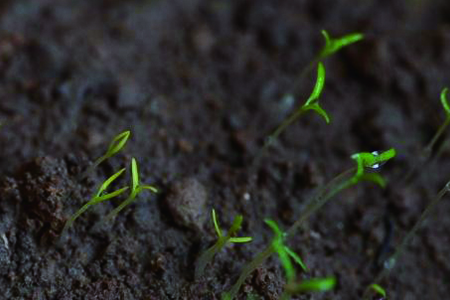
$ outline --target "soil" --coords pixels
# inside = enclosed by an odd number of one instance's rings
[[[443,87],[450,85],[450,1],[313,0],[283,1],[112,0],[90,1],[9,1],[1,1],[0,13],[0,174],[0,299],[216,299],[234,283],[244,265],[270,241],[272,233],[263,220],[270,217],[286,230],[296,219],[316,189],[355,164],[349,157],[357,152],[396,148],[399,155],[380,170],[389,183],[385,190],[365,183],[341,192],[308,221],[293,239],[286,242],[300,255],[311,270],[307,275],[298,269],[299,279],[336,276],[338,284],[332,292],[296,296],[292,299],[359,299],[381,269],[380,261],[396,247],[427,205],[449,179],[450,147],[441,139],[431,160],[419,168],[412,181],[405,182],[404,178],[417,163],[420,153],[446,118],[438,97]],[[450,287],[450,202],[445,198],[406,250],[387,280],[382,283],[391,299],[449,299]],[[287,129],[258,165],[252,164],[266,137],[296,106],[304,102],[314,83],[314,71],[299,82],[298,75],[324,46],[320,30],[326,28],[333,37],[362,31],[366,38],[326,59],[327,77],[321,103],[333,119],[329,126],[315,113],[307,114]],[[133,156],[138,160],[141,182],[157,186],[161,193],[144,192],[111,223],[104,223],[105,216],[124,199],[119,198],[92,207],[74,222],[67,235],[59,236],[66,220],[92,196],[103,181],[123,167],[128,167]],[[200,279],[193,278],[197,257],[217,240],[210,218],[211,207],[216,209],[222,229],[227,230],[238,213],[245,217],[240,235],[254,237],[252,243],[233,245],[217,254]],[[241,290],[238,299],[278,299],[284,284],[284,273],[276,256],[271,258],[248,278]],[[133,134],[124,151],[100,165],[88,179],[80,180],[79,175],[103,153],[113,137],[128,128]],[[112,189],[127,185],[129,174],[118,179]],[[295,90],[295,102],[282,96]]]

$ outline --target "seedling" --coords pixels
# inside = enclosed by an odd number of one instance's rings
[[[301,293],[318,292],[323,292],[333,290],[336,284],[336,279],[333,277],[328,277],[324,278],[315,278],[307,280],[302,281],[301,283],[289,285],[285,289],[292,295]]]
[[[224,235],[218,223],[216,213],[214,209],[212,209],[212,219],[215,230],[218,238],[215,244],[210,248],[203,253],[198,260],[195,272],[195,277],[198,278],[202,275],[207,264],[212,260],[215,255],[219,252],[229,243],[247,243],[252,241],[252,237],[235,237],[240,228],[243,221],[243,215],[237,215],[234,219],[232,225],[226,235]]]
[[[317,77],[315,85],[313,90],[311,94],[304,104],[300,107],[279,125],[275,130],[266,140],[262,148],[254,161],[257,162],[263,156],[268,149],[276,140],[283,131],[290,125],[297,120],[303,114],[310,110],[314,111],[324,118],[327,124],[331,121],[328,114],[319,104],[319,98],[322,92],[324,86],[326,73],[324,65],[319,61],[317,71]]]
[[[159,192],[157,188],[153,186],[149,185],[141,185],[139,178],[138,168],[137,163],[135,158],[132,158],[131,167],[131,191],[127,199],[120,204],[120,205],[107,215],[107,220],[114,219],[120,211],[128,205],[135,201],[136,197],[145,190],[149,190],[154,193],[158,193]]]
[[[304,76],[312,70],[315,65],[319,62],[324,60],[344,47],[348,46],[361,40],[364,38],[364,35],[360,33],[354,33],[348,34],[338,38],[331,38],[326,30],[322,30],[321,32],[325,40],[325,44],[319,53],[303,70],[297,78],[291,90],[295,93],[297,87],[300,86],[303,81]]]
[[[288,282],[291,282],[295,280],[295,270],[291,261],[292,259],[299,264],[302,269],[306,272],[308,272],[308,269],[299,256],[292,250],[284,244],[285,236],[286,238],[286,233],[282,232],[275,221],[266,218],[265,223],[274,231],[275,235],[272,241],[272,247],[278,255],[282,265],[285,271]]]
[[[70,218],[66,223],[62,232],[63,234],[71,227],[75,220],[91,206],[102,202],[108,200],[112,199],[120,195],[124,192],[129,188],[128,186],[115,191],[111,193],[104,194],[105,191],[113,181],[115,181],[126,169],[124,168],[119,171],[110,177],[102,184],[97,192],[91,199],[91,200],[84,205],[74,214]]]
[[[441,103],[444,109],[446,116],[444,123],[440,126],[435,134],[431,140],[428,144],[423,150],[418,159],[416,163],[409,173],[405,177],[405,181],[408,182],[411,178],[413,174],[415,174],[418,169],[431,157],[432,151],[438,140],[439,140],[450,123],[450,106],[448,102],[448,90],[449,90],[446,86],[441,92],[440,97]]]
[[[367,153],[369,152],[358,153],[351,156],[355,160],[357,164],[356,168],[352,168],[340,174],[330,181],[327,185],[320,189],[316,195],[311,199],[298,219],[289,229],[286,233],[286,239],[293,236],[297,231],[311,215],[317,211],[333,197],[341,191],[353,186],[362,181],[369,181],[374,182],[382,187],[385,187],[385,181],[380,175],[376,176],[372,173],[366,173],[367,170],[379,169],[382,164],[395,157],[396,153],[395,149],[391,149],[384,152],[377,152]],[[227,295],[233,299],[237,294],[242,284],[249,275],[269,257],[275,252],[274,246],[270,245],[261,252],[255,256],[253,260],[244,267],[240,276]]]
[[[125,145],[131,134],[131,132],[129,131],[125,131],[115,137],[114,138],[110,144],[109,147],[104,155],[100,157],[84,172],[82,174],[80,177],[82,179],[86,178],[89,174],[103,162],[107,159],[115,155],[116,154],[123,149]]]
[[[450,180],[439,192],[435,198],[431,201],[422,213],[418,220],[414,225],[410,231],[406,234],[401,243],[396,249],[393,255],[388,258],[385,262],[383,271],[379,274],[374,282],[377,284],[387,277],[392,270],[395,266],[399,258],[404,251],[406,247],[411,241],[414,236],[421,227],[426,219],[427,219],[436,206],[442,199],[450,190]],[[368,299],[371,290],[366,290],[364,299]]]

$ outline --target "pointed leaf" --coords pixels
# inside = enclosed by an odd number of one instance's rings
[[[302,269],[306,272],[308,272],[308,268],[307,267],[303,262],[301,258],[293,251],[289,248],[290,247],[285,246],[285,250],[289,256],[291,256],[297,264],[299,264]]]
[[[109,147],[105,156],[110,157],[114,155],[120,151],[125,145],[127,141],[131,134],[131,132],[129,131],[125,131],[115,137],[112,141]]]
[[[232,243],[245,243],[250,242],[252,241],[252,237],[232,237],[228,240]]]
[[[222,237],[222,233],[217,220],[215,209],[212,209],[212,218],[215,230],[219,238]]]
[[[447,97],[448,92],[448,88],[446,87],[441,91],[441,95],[440,96],[441,102],[445,110],[447,115],[450,115],[450,108]]]
[[[322,62],[318,62],[317,76],[316,83],[314,88],[310,96],[306,102],[305,101],[305,105],[309,105],[315,103],[316,103],[322,92],[324,86],[325,80],[325,68]]]

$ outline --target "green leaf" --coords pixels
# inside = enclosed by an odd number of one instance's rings
[[[333,277],[329,277],[327,278],[317,278],[306,280],[305,280],[299,284],[294,287],[293,288],[293,293],[317,292],[319,292],[328,291],[334,288],[336,284],[336,279]]]
[[[387,296],[387,294],[384,288],[383,289],[380,285],[373,283],[375,284],[371,284],[370,287],[373,290],[377,293],[381,295],[382,297],[386,298]]]
[[[335,39],[330,37],[327,31],[323,30],[321,32],[325,39],[325,45],[319,55],[319,59],[323,59],[333,54],[342,48],[349,45],[357,42],[363,39],[364,35],[360,33],[352,33]]]
[[[450,115],[450,105],[449,107],[447,96],[448,92],[448,88],[446,87],[441,91],[441,95],[440,96],[441,102],[447,115]]]
[[[318,102],[318,99],[322,93],[325,82],[325,74],[326,76],[325,68],[322,62],[318,62],[317,76],[316,83],[314,88],[310,96],[305,103],[306,106]]]
[[[285,246],[285,250],[290,257],[293,258],[296,263],[300,265],[304,272],[308,272],[308,268],[307,267],[299,256],[293,251],[289,248],[290,247]]]
[[[217,220],[216,213],[214,209],[212,209],[212,218],[215,230],[219,238],[223,237],[222,236],[222,233]]]
[[[250,242],[252,241],[252,237],[232,237],[228,240],[232,243],[245,243]]]
[[[110,177],[102,184],[97,193],[96,196],[100,196],[103,191],[106,190],[111,183],[124,172],[125,172],[126,168],[123,168],[116,173]]]
[[[378,169],[383,164],[396,156],[396,149],[392,148],[388,150],[381,153],[377,151],[371,153],[367,152],[356,153],[351,156],[352,159],[356,160],[357,164],[357,176],[362,176],[365,168],[374,169]]]
[[[131,165],[132,181],[132,192],[136,191],[139,185],[139,177],[137,163],[135,158],[133,156]]]

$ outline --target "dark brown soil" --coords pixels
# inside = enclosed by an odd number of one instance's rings
[[[336,196],[287,244],[303,257],[311,272],[300,278],[336,276],[338,284],[333,292],[300,296],[294,299],[358,299],[380,270],[380,257],[385,257],[413,225],[425,207],[450,178],[450,148],[444,146],[409,184],[403,179],[415,164],[420,152],[446,117],[439,102],[440,89],[450,85],[450,1],[401,0],[295,1],[201,1],[193,0],[11,1],[0,2],[0,119],[4,124],[0,131],[0,299],[216,299],[234,283],[242,267],[269,242],[272,235],[263,218],[274,218],[284,229],[292,225],[315,190],[354,164],[349,155],[358,152],[397,148],[399,156],[380,170],[390,183],[385,190],[363,183]],[[450,299],[450,202],[445,198],[403,255],[388,280],[382,283],[391,299]],[[295,104],[280,100],[292,89],[298,75],[324,45],[319,30],[327,29],[333,37],[356,31],[366,33],[366,39],[341,51],[326,61],[327,77],[321,104],[333,116],[330,126],[312,112],[288,128],[256,169],[251,165],[267,134],[309,95],[315,79],[312,72],[296,86]],[[66,236],[58,238],[65,221],[92,196],[100,183],[122,167],[128,167],[132,157],[138,159],[142,183],[155,184],[162,191],[157,196],[145,191],[134,204],[123,210],[112,224],[102,224],[106,215],[120,203],[120,199],[92,207],[76,221]],[[242,235],[254,236],[253,243],[228,247],[219,253],[200,280],[194,281],[195,260],[216,239],[209,215],[211,208],[216,208],[223,229],[229,228],[236,213],[244,216]],[[241,289],[240,300],[252,295],[262,299],[279,299],[285,277],[275,256],[259,268]],[[111,138],[127,128],[133,132],[125,150],[100,166],[88,180],[79,181],[79,174],[105,151]],[[128,175],[118,180],[115,189],[128,183]]]

